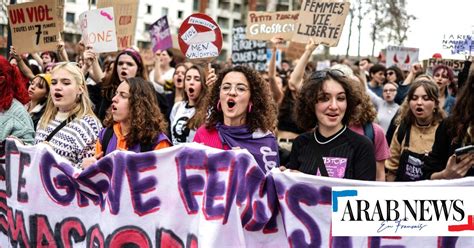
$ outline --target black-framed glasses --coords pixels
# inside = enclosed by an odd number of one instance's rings
[[[318,80],[326,78],[327,75],[329,75],[333,77],[345,77],[345,76],[344,72],[338,69],[328,69],[330,70],[325,70],[317,71],[313,72],[310,77],[310,80]]]
[[[390,71],[385,74],[389,75],[392,75],[396,74],[392,71]]]

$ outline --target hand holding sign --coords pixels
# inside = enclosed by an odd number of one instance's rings
[[[218,56],[222,47],[222,35],[219,27],[212,18],[206,15],[199,13],[190,16],[185,20],[179,29],[178,33],[179,45],[181,50],[186,57],[196,63],[203,62],[209,62]]]

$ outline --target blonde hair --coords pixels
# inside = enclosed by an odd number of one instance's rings
[[[73,63],[67,62],[62,63],[58,63],[53,69],[50,74],[54,75],[58,70],[64,70],[72,75],[78,87],[82,90],[82,94],[79,95],[79,99],[77,101],[78,104],[75,107],[69,114],[69,116],[75,115],[75,119],[85,117],[83,116],[89,115],[95,118],[97,118],[93,112],[92,107],[92,103],[89,97],[88,92],[86,85],[84,76],[79,68]],[[49,122],[57,115],[58,109],[54,104],[51,97],[49,96],[46,104],[45,111],[39,123],[39,128],[45,129]]]

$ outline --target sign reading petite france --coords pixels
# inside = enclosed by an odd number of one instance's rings
[[[222,48],[222,34],[220,29],[216,22],[210,17],[204,14],[198,13],[189,16],[182,24],[179,29],[178,34],[179,45],[182,52],[189,59],[194,62],[209,62],[218,56]]]

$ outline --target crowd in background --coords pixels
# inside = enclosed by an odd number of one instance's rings
[[[300,58],[295,61],[282,60],[280,67],[276,65],[276,49],[283,41],[275,37],[271,40],[273,54],[267,70],[258,72],[246,66],[233,66],[229,64],[194,64],[190,62],[176,64],[172,50],[156,51],[152,68],[147,67],[137,49],[129,48],[119,52],[114,56],[97,54],[89,47],[79,44],[80,51],[71,62],[63,44],[59,43],[57,52],[46,51],[40,54],[19,55],[12,45],[9,58],[0,57],[0,141],[4,144],[6,138],[14,138],[25,144],[47,143],[58,154],[69,160],[76,168],[85,169],[115,150],[147,152],[185,143],[195,142],[220,149],[247,149],[254,157],[261,169],[266,172],[275,167],[314,175],[363,180],[392,181],[415,181],[425,179],[450,179],[474,175],[474,152],[456,156],[455,149],[474,144],[474,72],[470,69],[473,58],[466,59],[463,71],[456,75],[449,66],[439,65],[428,71],[416,62],[408,72],[394,66],[387,67],[381,63],[372,63],[370,59],[332,61],[331,68],[317,71],[311,56],[317,46],[311,39]],[[0,153],[4,155],[5,149],[2,145]]]

